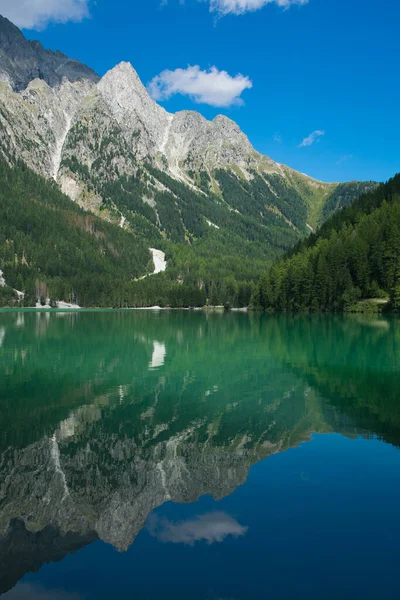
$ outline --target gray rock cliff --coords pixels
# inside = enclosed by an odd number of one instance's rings
[[[87,79],[96,82],[100,79],[94,71],[77,60],[71,59],[60,52],[54,52],[44,49],[40,42],[27,40],[18,28],[7,19],[0,15],[0,71],[3,75],[3,80],[8,81],[14,90],[19,91],[26,88],[30,81],[37,78],[42,79],[52,86],[59,84],[64,77],[73,82],[83,79]]]

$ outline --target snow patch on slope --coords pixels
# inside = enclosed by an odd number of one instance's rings
[[[152,255],[154,265],[154,269],[153,273],[148,274],[141,277],[137,280],[142,280],[150,276],[166,271],[167,266],[167,262],[165,259],[165,253],[160,250],[155,249],[150,247],[150,251]],[[152,307],[158,309],[160,307]]]
[[[150,252],[152,253],[153,260],[155,269],[153,274],[156,274],[161,272],[165,272],[165,271],[167,267],[167,263],[165,259],[165,253],[160,250],[150,248]]]

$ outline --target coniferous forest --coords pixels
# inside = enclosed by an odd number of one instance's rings
[[[265,310],[290,311],[350,311],[358,309],[370,299],[383,304],[388,299],[387,307],[396,310],[400,309],[400,175],[396,175],[393,179],[357,199],[351,206],[344,208],[329,219],[318,232],[300,242],[281,259],[276,262],[264,273],[255,289],[252,301],[253,307]]]
[[[242,248],[242,257],[238,253],[241,240],[233,235],[219,234],[210,241],[206,234],[199,241],[196,249],[191,245],[165,240],[160,236],[155,240],[147,231],[133,233],[83,210],[63,194],[56,184],[37,175],[20,162],[10,168],[5,159],[0,158],[0,267],[7,285],[0,288],[0,306],[34,306],[38,300],[44,304],[48,298],[53,303],[61,300],[85,307],[138,307],[155,305],[177,307],[204,306],[209,298],[211,303],[247,307],[265,256],[265,249],[261,243],[258,253],[254,243]],[[149,276],[155,270],[149,248],[153,241],[167,253],[168,272]],[[22,302],[14,290],[22,291],[26,294]]]
[[[213,231],[199,223],[199,236],[187,243],[171,230],[169,240],[146,230],[127,231],[83,210],[60,192],[57,185],[36,175],[21,162],[10,168],[5,159],[0,159],[0,266],[7,285],[0,288],[0,306],[34,306],[38,300],[44,304],[49,298],[53,304],[60,300],[88,307],[140,307],[154,305],[176,307],[195,307],[207,304],[231,307],[245,307],[250,304],[255,309],[285,311],[335,311],[350,310],[371,298],[382,304],[389,300],[388,307],[395,310],[400,309],[400,176],[361,196],[349,206],[345,206],[326,221],[317,232],[305,237],[280,259],[276,260],[258,280],[267,256],[274,257],[264,239],[253,240],[246,246],[233,232]],[[149,248],[150,242],[166,252],[168,263],[167,272],[149,276],[154,268]],[[195,194],[186,190],[187,220],[197,213],[190,205],[199,201]],[[235,195],[234,187],[220,175],[226,194]],[[182,191],[178,182],[173,189],[177,196]],[[24,291],[25,296],[22,300],[14,290]],[[118,190],[109,189],[109,193],[118,198]],[[169,200],[166,193],[166,214]]]

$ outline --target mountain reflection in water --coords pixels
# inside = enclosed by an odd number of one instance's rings
[[[46,562],[57,561],[99,539],[125,552],[145,525],[150,535],[163,543],[220,543],[226,538],[246,537],[248,527],[233,515],[216,510],[181,520],[162,519],[152,512],[166,502],[191,503],[206,494],[219,501],[245,482],[252,464],[309,440],[312,433],[338,433],[351,437],[377,437],[398,447],[400,440],[400,406],[397,398],[400,387],[400,327],[397,319],[315,316],[274,316],[250,314],[210,314],[178,312],[104,312],[62,313],[4,312],[0,314],[0,594],[10,589],[28,572],[37,570]]]

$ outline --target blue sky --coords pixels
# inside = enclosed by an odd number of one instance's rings
[[[60,50],[88,64],[101,75],[122,60],[131,62],[146,85],[164,70],[186,69],[190,65],[199,67],[200,73],[214,67],[232,77],[241,74],[253,86],[240,94],[244,104],[220,107],[195,102],[190,96],[177,94],[162,102],[167,110],[196,109],[209,119],[221,112],[235,120],[249,137],[256,149],[278,161],[322,180],[335,181],[374,179],[383,181],[400,170],[400,97],[398,28],[400,21],[400,1],[392,0],[297,0],[296,4],[282,8],[277,4],[294,2],[290,0],[146,0],[97,0],[86,7],[85,0],[0,0],[0,12],[20,23],[35,27],[34,14],[28,23],[26,8],[45,5],[55,18],[68,20],[69,14],[58,15],[61,6],[71,9],[71,17],[82,20],[59,23],[41,21],[40,30],[23,29],[30,39],[38,39],[47,47]],[[228,13],[224,17],[211,9],[219,4],[228,11],[243,5],[243,14]],[[251,4],[265,6],[253,11],[244,10]],[[307,145],[299,146],[312,132],[316,132]]]

